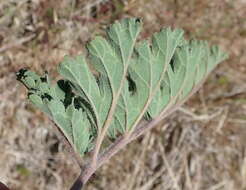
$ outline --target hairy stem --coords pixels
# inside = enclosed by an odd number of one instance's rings
[[[122,136],[120,137],[104,151],[100,154],[99,155],[97,160],[96,165],[92,166],[93,165],[89,164],[82,170],[80,175],[74,183],[71,189],[69,190],[81,190],[82,186],[87,183],[87,182],[94,173],[100,167],[113,156],[126,146],[126,145],[154,127],[161,121],[169,115],[174,112],[191,96],[198,90],[206,79],[208,77],[204,77],[204,78],[200,83],[195,86],[190,94],[185,98],[183,100],[172,106],[167,106],[167,109],[164,109],[162,113],[157,117],[151,121],[150,122],[144,121],[140,122],[140,123],[135,129],[131,135]],[[78,184],[83,184],[80,188]]]
[[[77,184],[82,183],[80,184],[85,184],[97,169],[101,166],[107,161],[114,155],[122,149],[129,143],[134,140],[138,137],[140,136],[146,131],[155,126],[165,117],[170,114],[177,109],[175,106],[176,109],[173,109],[171,113],[170,111],[168,114],[162,116],[155,119],[150,122],[142,121],[140,125],[136,129],[130,136],[124,136],[120,137],[111,145],[103,152],[99,155],[96,165],[92,167],[89,165],[86,167],[84,169],[81,174],[75,182],[73,186],[74,188],[75,184]],[[79,188],[75,189],[70,188],[72,189],[69,190],[80,190]]]

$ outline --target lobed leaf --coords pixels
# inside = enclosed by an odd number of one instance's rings
[[[150,41],[145,40],[137,42],[138,36],[140,32],[142,24],[139,19],[125,19],[110,26],[106,31],[106,38],[98,36],[93,40],[87,44],[88,56],[78,56],[74,58],[66,57],[63,62],[59,65],[58,71],[64,79],[58,81],[55,85],[51,85],[47,75],[41,77],[34,73],[26,70],[22,70],[17,74],[17,78],[28,88],[30,101],[41,110],[49,115],[58,126],[77,152],[83,155],[92,149],[94,139],[101,135],[103,130],[107,131],[108,137],[114,139],[119,135],[130,134],[134,131],[137,125],[141,119],[153,119],[169,107],[185,99],[193,90],[211,71],[216,65],[228,57],[215,46],[210,49],[206,42],[198,41],[193,40],[189,42],[184,39],[182,30],[163,29],[159,32],[153,35]]]

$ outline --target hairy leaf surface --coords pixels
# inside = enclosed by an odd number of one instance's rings
[[[215,66],[226,58],[226,54],[222,52],[214,45],[211,49],[206,42],[192,40],[188,41],[184,39],[182,30],[163,29],[159,32],[154,34],[150,40],[143,40],[137,43],[142,24],[139,19],[125,19],[112,25],[106,30],[106,38],[99,36],[87,44],[88,56],[82,55],[74,58],[66,57],[62,63],[58,66],[58,71],[63,78],[54,85],[51,85],[47,75],[41,77],[34,73],[26,70],[20,70],[16,77],[28,88],[30,101],[42,111],[49,115],[57,125],[78,153],[82,155],[92,149],[93,143],[97,137],[103,134],[102,131],[107,130],[108,137],[113,139],[120,135],[132,133],[141,119],[153,119],[163,112],[168,107],[173,106],[179,102],[184,100],[207,75],[212,71]]]

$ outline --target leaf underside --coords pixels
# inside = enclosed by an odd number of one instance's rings
[[[140,19],[125,19],[112,25],[106,30],[106,38],[99,36],[87,44],[88,56],[78,56],[74,58],[66,57],[62,63],[58,66],[58,71],[64,79],[57,81],[55,85],[51,84],[47,75],[40,76],[33,72],[22,69],[17,74],[17,79],[21,81],[28,89],[28,97],[31,102],[42,111],[46,113],[56,123],[70,143],[79,154],[83,155],[92,149],[95,139],[102,129],[106,127],[106,121],[110,120],[107,132],[109,138],[114,139],[118,136],[127,133],[131,133],[135,128],[141,119],[153,119],[163,112],[166,108],[174,105],[186,98],[192,91],[213,69],[217,64],[227,58],[226,54],[220,51],[218,47],[214,46],[211,49],[206,42],[193,40],[189,41],[185,40],[183,36],[183,31],[179,29],[173,30],[169,28],[163,29],[159,32],[154,34],[150,40],[144,40],[137,42],[142,25]],[[97,74],[91,71],[91,67]]]

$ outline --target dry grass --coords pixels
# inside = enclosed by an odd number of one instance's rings
[[[35,190],[68,189],[78,172],[73,160],[60,142],[53,129],[51,122],[42,114],[27,103],[25,89],[16,82],[14,72],[24,66],[40,72],[48,70],[55,79],[57,77],[56,66],[62,60],[64,55],[75,55],[84,51],[83,47],[86,42],[96,34],[100,33],[106,25],[116,19],[129,16],[144,18],[145,29],[141,36],[145,37],[165,26],[181,27],[185,30],[188,37],[208,40],[212,44],[217,43],[230,53],[230,58],[216,69],[201,90],[186,103],[183,107],[146,135],[131,144],[123,151],[117,155],[99,170],[86,189],[91,190],[97,189],[120,190],[223,190],[246,190],[246,148],[245,144],[246,132],[246,49],[246,0],[182,0],[130,0],[126,1],[92,0],[53,1],[41,0],[0,0],[0,180],[6,184],[14,190]]]

